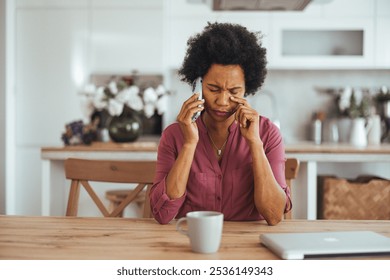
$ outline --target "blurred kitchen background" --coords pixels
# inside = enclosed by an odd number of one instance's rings
[[[64,145],[61,139],[65,124],[78,119],[85,119],[80,105],[81,93],[89,82],[92,75],[131,75],[135,70],[141,75],[162,75],[165,88],[169,90],[169,109],[163,116],[163,128],[174,121],[183,101],[191,95],[190,87],[180,81],[176,73],[183,59],[188,37],[202,30],[208,21],[243,23],[249,30],[262,32],[264,45],[267,49],[269,72],[262,90],[250,101],[257,110],[279,124],[286,144],[312,140],[312,129],[313,115],[321,111],[324,115],[323,123],[338,120],[336,98],[347,88],[366,93],[373,101],[380,91],[390,87],[390,0],[281,0],[272,2],[289,9],[305,6],[304,10],[277,11],[280,7],[271,7],[272,11],[260,10],[269,8],[267,0],[264,7],[256,7],[260,1],[184,0],[0,0],[0,213],[39,215],[41,202],[41,178],[40,147]],[[371,163],[341,164],[324,164],[319,167],[321,173],[355,177],[358,173],[375,174],[389,179],[389,165]],[[372,115],[378,109],[372,104]]]

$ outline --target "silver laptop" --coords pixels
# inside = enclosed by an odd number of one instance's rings
[[[260,241],[273,252],[283,259],[326,258],[330,257],[351,256],[358,256],[382,254],[390,256],[390,238],[371,231],[343,231],[331,232],[290,233],[272,233],[260,235]]]

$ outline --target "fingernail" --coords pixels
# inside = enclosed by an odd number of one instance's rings
[[[230,96],[230,100],[231,98],[232,100],[236,98],[232,96]]]

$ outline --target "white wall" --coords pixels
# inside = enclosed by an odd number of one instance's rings
[[[6,65],[5,60],[5,48],[6,42],[5,38],[6,34],[5,30],[6,28],[6,12],[5,5],[6,1],[0,1],[0,214],[5,214],[5,151],[5,137],[6,133],[5,118],[5,98],[6,86],[5,79],[6,81],[5,69]]]

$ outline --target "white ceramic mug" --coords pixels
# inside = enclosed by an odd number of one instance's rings
[[[192,249],[194,252],[203,253],[213,253],[218,251],[220,245],[222,234],[223,224],[223,220],[224,216],[222,213],[213,211],[194,211],[186,214],[186,216],[179,219],[176,224],[176,228],[180,233],[188,236],[189,237]],[[182,222],[187,222],[188,230],[183,229],[181,226]]]

